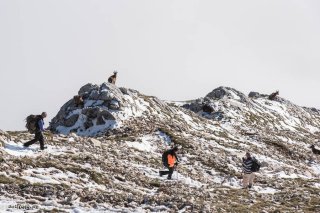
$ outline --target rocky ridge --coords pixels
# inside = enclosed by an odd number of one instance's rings
[[[22,143],[33,137],[25,132],[0,132],[2,160],[0,178],[0,199],[13,204],[20,203],[36,205],[38,211],[59,211],[72,212],[76,211],[145,212],[167,211],[176,212],[314,212],[320,211],[319,199],[320,187],[319,182],[320,168],[319,159],[311,153],[309,146],[319,140],[320,132],[320,114],[318,110],[298,106],[280,97],[274,101],[268,100],[266,96],[258,94],[249,97],[234,89],[225,87],[217,88],[203,98],[183,103],[169,103],[150,96],[146,96],[134,90],[119,88],[106,83],[101,85],[87,84],[79,90],[79,95],[83,95],[85,103],[83,108],[74,106],[73,100],[67,101],[50,124],[50,128],[54,133],[46,133],[48,150],[36,153],[37,146],[26,149],[22,149]],[[248,149],[263,163],[253,190],[241,190],[241,158]],[[178,144],[181,148],[180,156],[181,162],[172,182],[166,181],[164,177],[159,177],[158,172],[161,167],[161,153],[173,144]]]

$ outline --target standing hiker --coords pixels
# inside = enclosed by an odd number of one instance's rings
[[[248,151],[245,156],[244,158],[243,156],[242,170],[244,174],[243,177],[243,188],[247,188],[248,187],[250,189],[252,187],[254,178],[255,178],[255,172],[259,171],[260,167],[260,163],[253,157],[251,157],[251,155]]]
[[[178,147],[174,147],[173,149],[168,150],[163,153],[162,158],[163,165],[169,169],[169,171],[159,171],[160,176],[166,175],[168,174],[167,178],[169,181],[172,177],[172,176],[175,166],[177,166],[178,158],[176,154],[177,150],[178,152]]]
[[[108,78],[108,82],[112,84],[115,84],[116,83],[117,75],[117,71],[114,71],[113,74],[114,75],[112,75]]]
[[[47,117],[47,113],[46,112],[42,112],[42,114],[40,115],[35,116],[29,121],[27,117],[27,127],[30,132],[29,128],[33,128],[28,126],[34,126],[34,131],[35,137],[34,139],[28,142],[24,143],[23,147],[28,147],[33,144],[37,142],[38,140],[40,143],[40,149],[43,150],[45,149],[44,144],[44,138],[43,134],[44,128],[44,123],[43,119]],[[28,124],[31,123],[33,124]]]

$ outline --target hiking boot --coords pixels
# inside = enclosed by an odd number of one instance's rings
[[[168,176],[167,179],[170,180],[171,180],[171,176]]]
[[[42,150],[47,149],[46,145],[45,147],[41,147],[40,149]]]
[[[23,145],[24,148],[28,148],[29,146],[25,144],[23,144]]]
[[[163,176],[160,170],[159,172],[159,176],[162,177]]]
[[[249,184],[248,187],[250,190],[252,188],[252,184]]]

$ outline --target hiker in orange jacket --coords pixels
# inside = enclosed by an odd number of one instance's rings
[[[178,162],[178,158],[176,154],[177,150],[178,152],[178,147],[174,147],[173,149],[168,150],[163,153],[162,157],[163,165],[169,169],[169,171],[159,171],[160,176],[162,176],[168,174],[168,175],[167,179],[171,179],[175,166],[177,166]]]

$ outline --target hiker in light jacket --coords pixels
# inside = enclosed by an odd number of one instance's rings
[[[242,170],[244,175],[243,176],[243,188],[251,188],[253,184],[253,181],[255,177],[255,173],[252,171],[253,161],[256,160],[252,157],[251,156],[249,152],[247,152],[245,156],[244,158],[243,156]]]
[[[33,144],[37,142],[38,140],[40,143],[40,149],[43,150],[45,149],[44,144],[44,138],[43,134],[44,128],[44,123],[43,119],[47,117],[47,113],[45,112],[41,113],[43,114],[37,116],[35,126],[36,127],[35,134],[35,138],[32,140],[23,144],[24,147],[28,147]]]

